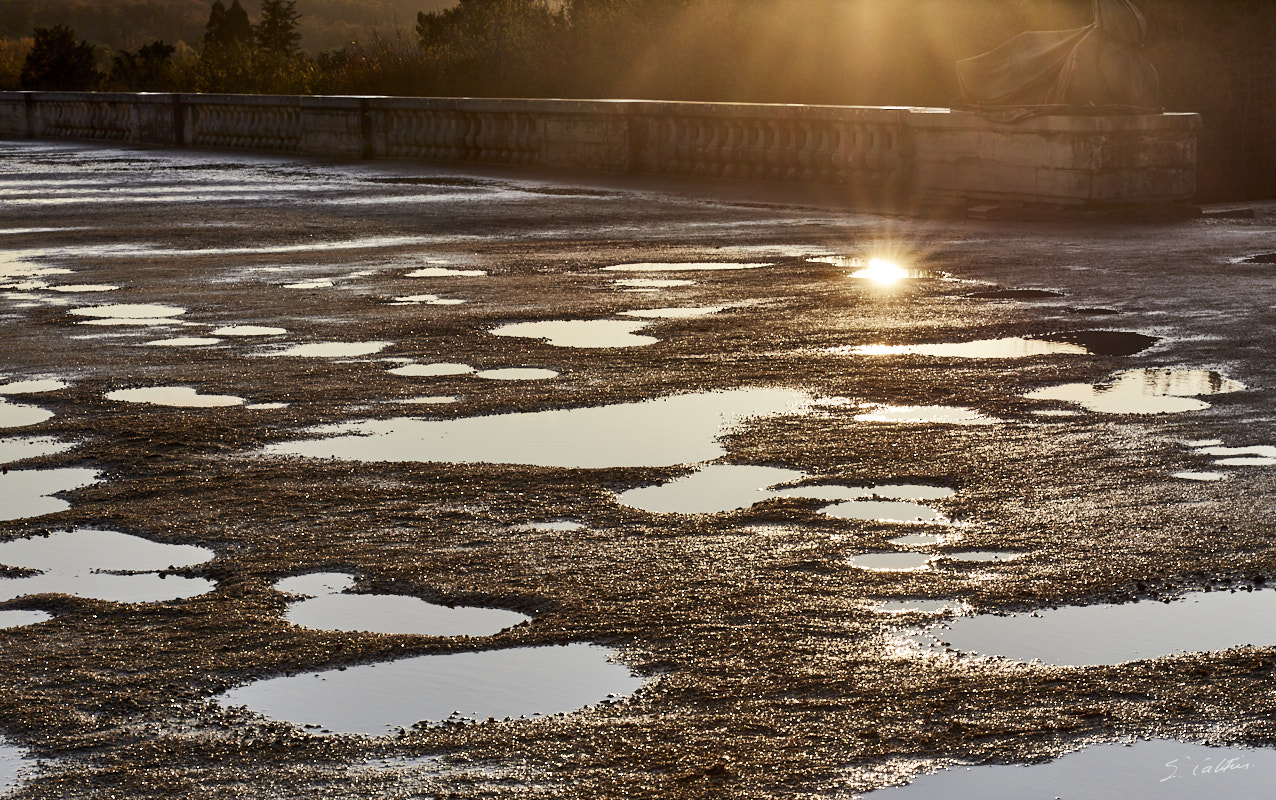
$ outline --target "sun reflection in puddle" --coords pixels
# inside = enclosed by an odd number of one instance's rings
[[[1025,395],[1028,399],[1061,401],[1077,404],[1095,413],[1144,415],[1177,413],[1207,409],[1211,404],[1197,398],[1204,395],[1213,395],[1241,391],[1246,388],[1244,384],[1225,378],[1216,371],[1163,369],[1134,370],[1119,373],[1110,381],[1100,384],[1069,384],[1039,389]]]
[[[97,471],[86,468],[57,468],[53,469],[9,470],[0,475],[0,520],[13,520],[56,513],[69,509],[71,503],[51,495],[85,487],[98,482],[99,478]]]
[[[660,340],[655,337],[635,334],[652,323],[644,321],[599,319],[595,320],[559,320],[510,323],[490,330],[493,335],[524,338],[543,339],[553,346],[575,348],[619,348],[652,345]]]
[[[1002,656],[1017,661],[1039,660],[1049,665],[1078,666],[1113,664],[1188,652],[1221,650],[1242,645],[1269,646],[1276,643],[1276,590],[1197,592],[1167,603],[1149,600],[1113,605],[1070,606],[1005,616],[991,614],[960,617],[908,637],[922,649],[940,651],[947,647],[960,652]]]
[[[854,417],[855,421],[881,423],[936,424],[971,425],[997,424],[1000,420],[986,416],[970,408],[947,406],[914,406],[870,405],[870,410],[858,414]]]
[[[286,593],[300,595],[307,598],[291,604],[285,618],[293,625],[311,629],[447,637],[485,637],[531,620],[527,615],[503,609],[437,605],[412,596],[348,593],[355,583],[354,576],[343,573],[317,573],[281,580],[274,588]]]
[[[399,461],[523,464],[563,468],[656,467],[710,461],[726,454],[718,438],[752,418],[809,413],[813,399],[803,392],[780,389],[740,389],[729,391],[679,395],[625,404],[443,420],[409,418],[363,421],[311,429],[326,438],[277,443],[266,448],[266,453],[365,461]]]
[[[112,602],[129,603],[165,602],[204,594],[213,588],[211,581],[164,574],[169,569],[206,563],[216,555],[210,550],[196,546],[164,544],[113,531],[78,529],[0,543],[0,565],[41,571],[33,576],[0,579],[0,600],[43,594],[63,594]]]
[[[459,721],[527,717],[575,711],[615,696],[628,696],[643,684],[628,668],[614,661],[612,651],[594,645],[574,644],[565,646],[514,648],[420,656],[391,661],[266,679],[235,688],[214,699],[224,706],[245,706],[269,718],[320,728],[311,732],[386,735],[401,727]]]
[[[947,800],[1028,800],[1032,798],[1086,798],[1090,800],[1117,800],[1134,797],[1147,797],[1153,800],[1198,800],[1205,797],[1223,797],[1241,800],[1257,800],[1271,796],[1271,775],[1276,769],[1276,750],[1235,747],[1216,747],[1170,740],[1144,740],[1093,745],[1047,762],[1022,765],[1003,764],[957,765],[929,774],[916,775],[908,784],[875,790],[862,795],[863,800],[928,800],[941,797]]]
[[[200,394],[195,388],[178,386],[144,387],[110,391],[105,395],[106,399],[134,403],[142,403],[175,407],[197,407],[204,408],[234,406],[244,404],[244,398],[228,395],[210,395]]]

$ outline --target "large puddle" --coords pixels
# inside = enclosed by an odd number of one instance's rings
[[[97,471],[86,468],[57,468],[33,470],[6,470],[0,477],[0,521],[40,516],[61,512],[70,508],[70,503],[52,495],[85,487],[98,482],[99,478]]]
[[[6,793],[20,785],[27,776],[36,769],[37,763],[24,750],[12,745],[0,736],[0,793]]]
[[[282,580],[274,588],[286,593],[300,595],[306,598],[290,605],[285,619],[292,624],[309,629],[451,637],[460,636],[479,637],[488,636],[530,620],[529,616],[509,610],[473,607],[450,607],[430,603],[414,596],[349,593],[355,584],[354,576],[343,573],[315,573]]]
[[[1276,773],[1276,750],[1235,747],[1215,747],[1170,740],[1143,740],[1093,745],[1048,762],[1024,765],[954,766],[935,773],[916,776],[906,785],[881,789],[862,795],[865,800],[929,800],[934,797],[949,800],[1030,800],[1054,798],[1083,798],[1087,800],[1129,800],[1136,797],[1151,800],[1199,800],[1203,798],[1228,798],[1232,800],[1264,800],[1272,796],[1272,775]]]
[[[182,315],[186,312],[186,308],[161,304],[110,304],[70,309],[68,313],[75,315],[107,319],[126,319],[130,320],[151,319],[165,319]]]
[[[1113,414],[1139,414],[1143,415],[1177,413],[1207,409],[1211,405],[1198,397],[1240,391],[1246,388],[1243,384],[1226,378],[1216,372],[1203,370],[1141,369],[1118,373],[1108,382],[1097,384],[1067,384],[1035,390],[1025,396],[1030,399],[1062,401],[1077,404],[1093,412]]]
[[[633,403],[443,420],[408,418],[356,422],[316,428],[311,432],[328,437],[268,445],[266,453],[365,461],[400,461],[521,464],[567,468],[656,467],[711,461],[726,454],[719,439],[751,418],[806,413],[812,407],[812,398],[803,392],[781,389],[741,389],[729,391],[679,395]]]
[[[503,325],[491,330],[492,334],[499,336],[542,339],[552,346],[575,348],[620,348],[650,345],[660,341],[655,337],[635,333],[651,324],[645,321],[598,319],[594,320],[558,320],[514,323]]]
[[[874,356],[897,355],[917,355],[941,358],[994,359],[1014,359],[1048,355],[1078,355],[1129,356],[1146,349],[1157,342],[1157,338],[1133,332],[1100,330],[1058,333],[1034,337],[1015,337],[957,342],[903,345],[865,345],[846,348],[836,348],[830,351]]]
[[[574,644],[565,646],[515,648],[421,656],[392,661],[266,679],[235,688],[215,698],[225,706],[245,706],[268,717],[314,728],[315,732],[386,735],[401,727],[457,721],[478,721],[566,713],[636,691],[643,683],[626,667],[612,660],[613,651],[593,645]]]
[[[116,390],[106,393],[106,399],[125,402],[150,404],[174,407],[220,407],[241,405],[245,402],[243,398],[229,395],[201,394],[195,388],[179,386],[146,387]]]
[[[1221,650],[1242,645],[1269,646],[1276,644],[1276,589],[1246,591],[1218,591],[1194,593],[1168,603],[1149,600],[1115,605],[1071,606],[1003,616],[989,614],[954,618],[911,637],[913,642],[933,650],[944,650],[942,642],[959,652],[1001,656],[1018,661],[1040,660],[1044,664],[1076,666],[1111,664],[1188,652]]]
[[[13,381],[0,385],[0,395],[31,394],[53,392],[68,388],[70,384],[59,379],[31,379],[25,380]]]
[[[967,407],[944,406],[907,406],[875,405],[854,416],[855,421],[881,423],[976,425],[994,424],[1000,421]]]
[[[466,375],[474,373],[476,368],[462,363],[440,362],[423,364],[408,364],[388,370],[390,374],[407,377],[436,377]]]
[[[215,585],[208,580],[163,574],[168,569],[202,564],[216,556],[213,551],[196,546],[164,544],[113,531],[78,529],[0,543],[0,565],[40,571],[37,575],[0,580],[0,600],[43,594],[63,594],[120,603],[162,602],[196,596],[210,591]]]
[[[232,325],[217,328],[210,332],[212,336],[229,336],[248,337],[281,335],[287,333],[287,329],[281,327],[250,325]]]
[[[364,342],[324,342],[301,344],[278,350],[264,352],[263,355],[272,356],[305,357],[316,358],[337,358],[358,357],[378,353],[393,344],[386,341],[368,341]]]

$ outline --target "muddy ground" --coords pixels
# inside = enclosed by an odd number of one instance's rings
[[[55,411],[49,421],[0,434],[54,436],[80,445],[20,467],[92,466],[105,480],[65,496],[69,511],[0,523],[0,538],[85,526],[214,549],[216,559],[175,573],[217,582],[212,593],[172,603],[117,604],[53,594],[16,599],[3,607],[48,610],[52,621],[0,631],[0,732],[44,762],[17,791],[24,797],[842,797],[900,780],[925,766],[953,761],[1025,762],[1127,735],[1264,746],[1276,740],[1275,650],[1262,646],[1077,669],[900,650],[901,632],[926,620],[873,612],[883,598],[956,598],[985,613],[1271,585],[1276,579],[1271,533],[1276,467],[1237,468],[1215,483],[1170,477],[1209,465],[1182,441],[1276,444],[1271,404],[1276,266],[1238,260],[1276,250],[1276,206],[1257,206],[1256,215],[1153,222],[921,220],[852,212],[820,198],[749,185],[570,178],[403,163],[351,164],[199,151],[154,151],[13,141],[0,144],[0,246],[38,264],[75,270],[51,281],[120,285],[98,296],[8,289],[0,298],[2,378],[64,377],[71,387],[10,400]],[[614,493],[688,474],[692,466],[578,469],[479,464],[349,462],[266,455],[261,450],[318,424],[409,415],[439,419],[603,404],[738,387],[785,387],[855,403],[964,406],[1001,421],[995,425],[869,424],[830,401],[812,413],[759,419],[726,437],[724,463],[782,466],[846,486],[910,480],[957,490],[936,506],[960,524],[960,542],[929,550],[999,549],[1022,554],[997,565],[943,561],[921,572],[872,573],[847,564],[853,554],[889,549],[900,525],[828,518],[814,500],[776,499],[724,514],[654,515],[618,504]],[[390,737],[326,736],[211,702],[218,693],[258,677],[421,654],[572,642],[605,644],[648,683],[636,695],[561,716],[415,728]],[[528,613],[534,622],[481,640],[322,632],[287,625],[277,578],[319,569],[358,573],[363,588]],[[1034,415],[1069,405],[1026,399],[1028,391],[1144,367],[1215,370],[1249,388],[1208,398],[1209,410],[1163,415]],[[960,341],[1100,329],[1157,336],[1155,346],[1131,356],[1056,355],[1006,360],[863,356],[829,350],[867,344]],[[509,321],[609,318],[628,308],[733,305],[709,317],[656,321],[649,347],[574,349],[486,332]],[[146,347],[142,342],[234,324],[284,326],[288,343],[388,340],[381,353],[354,359],[261,357],[262,341],[229,339],[204,347]],[[672,275],[696,283],[649,293],[624,293],[604,266],[645,261],[766,262],[767,268]],[[559,378],[531,383],[394,376],[388,358],[558,370]],[[106,400],[116,388],[181,384],[287,408],[171,408]],[[90,328],[67,309],[102,302],[182,305],[182,329]],[[848,276],[852,268],[807,257],[885,255],[931,274],[885,288]],[[478,277],[406,278],[429,261],[489,273]],[[392,305],[393,297],[425,293],[467,301],[457,305]],[[520,530],[529,521],[580,520],[580,530]],[[452,405],[408,406],[395,401],[422,395],[457,397]],[[333,287],[284,288],[310,278],[333,278]]]

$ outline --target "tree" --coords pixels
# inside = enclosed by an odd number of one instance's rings
[[[134,53],[123,51],[114,56],[111,72],[108,78],[108,86],[113,89],[128,91],[153,91],[170,89],[173,82],[173,72],[172,57],[177,49],[158,40],[141,47]]]
[[[96,68],[93,46],[82,40],[77,42],[76,34],[68,27],[60,24],[49,28],[35,27],[32,48],[25,60],[19,83],[23,89],[41,91],[84,91],[93,89],[103,78]]]
[[[204,37],[205,48],[224,49],[251,43],[254,37],[254,31],[247,14],[238,0],[233,0],[228,10],[221,0],[215,0],[212,6]]]
[[[262,0],[260,21],[254,31],[258,46],[266,52],[289,56],[297,54],[299,50],[300,35],[296,32],[299,16],[295,10],[295,0]]]

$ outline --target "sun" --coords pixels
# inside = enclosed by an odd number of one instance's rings
[[[851,277],[865,279],[883,286],[896,284],[909,276],[909,272],[894,261],[882,258],[871,258],[865,267],[852,273]]]

